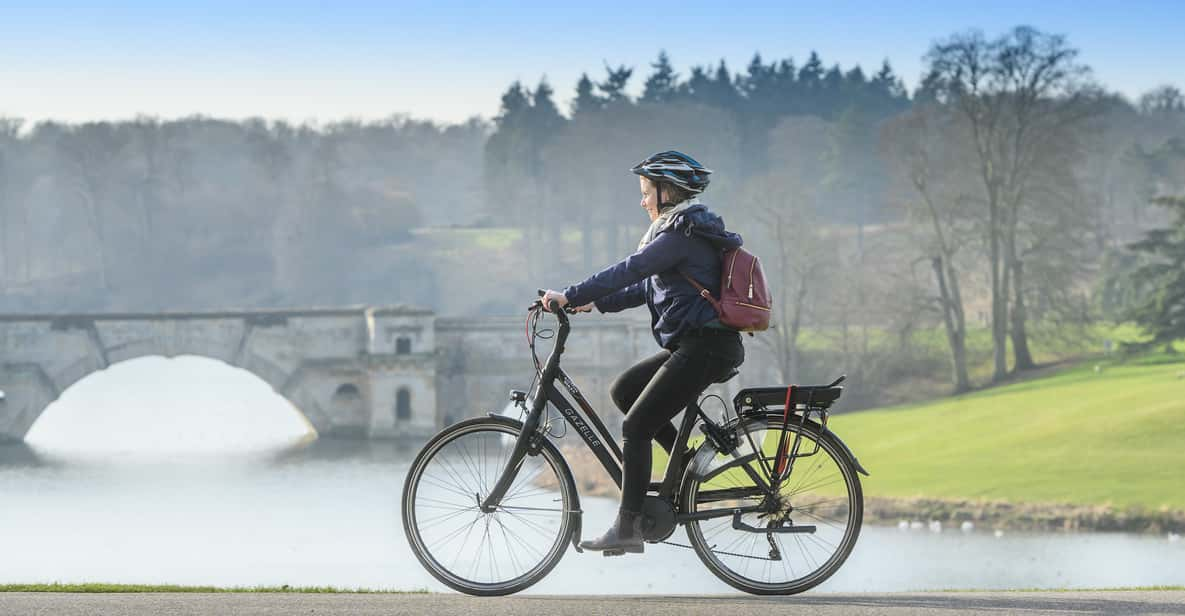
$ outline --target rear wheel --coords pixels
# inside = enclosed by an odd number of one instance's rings
[[[538,454],[525,456],[517,475],[495,512],[484,513],[478,505],[499,479],[519,435],[522,425],[481,417],[456,424],[433,438],[413,461],[406,480],[402,499],[404,531],[415,555],[434,577],[454,589],[472,595],[503,595],[521,591],[543,578],[561,559],[574,531],[576,490],[566,465],[556,448],[545,441]]]
[[[803,427],[800,453],[812,452],[818,444],[817,454],[796,458],[789,475],[772,498],[759,487],[759,481],[769,486],[781,430],[781,418],[747,418],[729,427],[737,432],[740,444],[735,455],[722,455],[710,449],[701,451],[692,462],[684,481],[683,511],[689,512],[762,506],[764,510],[740,515],[739,526],[768,530],[760,532],[735,528],[733,515],[686,523],[688,537],[699,558],[717,577],[737,589],[754,594],[795,594],[815,587],[836,572],[849,555],[859,535],[863,514],[861,486],[854,465],[842,446],[810,424]],[[814,527],[810,532],[773,532],[778,529]],[[786,437],[791,440],[800,429],[792,424]]]

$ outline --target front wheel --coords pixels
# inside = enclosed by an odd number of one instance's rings
[[[521,424],[490,418],[477,418],[451,426],[428,442],[413,462],[406,478],[402,500],[403,526],[413,553],[434,577],[451,588],[469,594],[486,596],[511,594],[527,588],[544,577],[560,561],[573,534],[578,507],[575,487],[567,466],[554,446],[545,441],[537,454],[524,457],[516,477],[498,507],[492,512],[483,512],[479,505],[501,476],[520,433]]]
[[[691,463],[684,480],[683,511],[689,513],[740,509],[746,513],[687,522],[687,536],[700,559],[717,577],[737,589],[754,594],[779,595],[800,593],[821,583],[838,570],[852,550],[860,532],[863,512],[862,490],[855,467],[841,445],[809,423],[802,428],[801,453],[817,452],[794,460],[788,475],[772,498],[758,484],[769,486],[782,427],[781,417],[746,418],[727,427],[736,431],[740,445],[734,455],[718,454],[706,444]],[[800,429],[792,421],[785,438],[793,439]],[[794,529],[810,532],[775,532]]]

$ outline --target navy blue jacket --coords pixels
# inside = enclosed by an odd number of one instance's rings
[[[599,311],[606,314],[645,304],[649,307],[655,339],[662,348],[674,348],[683,332],[701,327],[718,318],[715,310],[679,272],[684,271],[718,298],[720,293],[722,251],[742,246],[741,236],[725,230],[724,221],[701,204],[697,204],[676,215],[653,240],[637,252],[581,282],[567,288],[563,293],[571,305],[579,306],[594,302]]]

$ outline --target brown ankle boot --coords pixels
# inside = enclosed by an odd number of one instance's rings
[[[644,545],[641,529],[642,516],[639,512],[620,510],[613,526],[600,538],[581,542],[581,548],[594,551],[602,551],[607,555],[617,555],[627,553],[643,553]]]

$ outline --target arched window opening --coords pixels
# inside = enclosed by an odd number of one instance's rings
[[[396,400],[396,419],[400,421],[405,421],[411,419],[411,394],[408,388],[401,388],[397,391]]]
[[[351,383],[345,383],[338,387],[334,394],[334,398],[355,399],[360,397],[360,393],[358,387]]]
[[[396,341],[396,355],[406,355],[411,353],[411,339],[406,337],[399,337]]]

